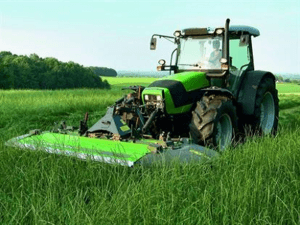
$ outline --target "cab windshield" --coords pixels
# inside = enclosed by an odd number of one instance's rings
[[[203,36],[194,38],[189,37],[180,39],[180,43],[178,47],[179,51],[178,52],[178,60],[177,62],[178,70],[198,70],[221,69],[220,59],[222,58],[222,36]]]

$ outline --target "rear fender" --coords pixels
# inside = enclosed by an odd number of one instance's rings
[[[237,96],[237,100],[239,108],[240,113],[243,115],[249,115],[249,116],[254,114],[255,102],[258,87],[262,79],[266,77],[269,77],[273,79],[275,85],[275,77],[271,72],[263,71],[250,71],[245,74],[245,76],[241,79],[243,79],[239,88],[239,90]]]

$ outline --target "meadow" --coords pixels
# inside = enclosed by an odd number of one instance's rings
[[[128,91],[120,91],[123,86],[143,84],[147,85],[156,79],[130,78],[105,78],[112,86],[111,90],[87,89],[46,91],[20,90],[0,90],[0,224],[300,224],[300,216],[300,85],[292,84],[277,84],[280,102],[280,117],[278,134],[274,137],[249,137],[246,142],[226,151],[217,159],[204,164],[196,163],[181,165],[175,163],[171,166],[136,167],[130,168],[51,154],[38,151],[22,150],[5,146],[4,142],[13,137],[21,135],[35,128],[50,129],[54,122],[65,120],[68,124],[77,125],[87,111],[90,115],[89,126],[94,123],[105,114],[106,108]]]

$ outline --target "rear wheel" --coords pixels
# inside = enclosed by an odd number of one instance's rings
[[[254,119],[252,124],[251,124],[253,128],[261,134],[265,135],[272,134],[276,135],[278,124],[278,115],[279,111],[278,100],[278,95],[273,79],[269,78],[264,78],[259,85],[258,90],[256,96],[255,104]]]
[[[192,119],[190,125],[190,133],[192,138],[195,143],[207,145],[211,147],[217,148],[222,151],[223,150],[232,144],[233,139],[234,140],[237,129],[237,120],[236,109],[232,102],[230,98],[223,96],[212,95],[210,96],[205,96],[198,102],[196,107],[192,114]]]

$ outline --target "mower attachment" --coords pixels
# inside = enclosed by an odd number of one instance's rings
[[[138,141],[130,140],[123,141],[95,138],[91,138],[80,136],[76,133],[71,133],[66,134],[46,132],[31,132],[30,134],[24,135],[11,139],[5,143],[7,146],[18,147],[23,149],[38,150],[42,150],[51,153],[66,155],[75,156],[81,159],[89,159],[109,163],[118,164],[131,167],[135,165],[149,165],[155,162],[160,162],[164,163],[177,159],[181,162],[187,163],[196,159],[196,161],[209,159],[218,155],[218,153],[214,151],[198,145],[193,145],[185,143],[181,143],[181,145],[171,145],[159,140],[147,139],[142,139]]]

